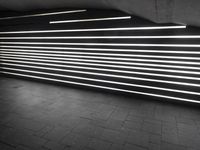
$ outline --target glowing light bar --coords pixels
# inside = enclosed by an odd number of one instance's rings
[[[143,92],[134,91],[123,89],[110,87],[97,85],[85,83],[76,82],[64,80],[58,79],[49,78],[45,77],[42,77],[34,75],[27,75],[19,73],[15,73],[7,71],[2,71],[2,73],[18,76],[27,77],[37,79],[39,79],[51,81],[63,83],[71,84],[84,86],[97,88],[109,90],[124,92],[129,93],[136,94],[140,94],[150,96],[161,98],[171,99],[179,101],[182,101],[196,103],[200,103],[200,101],[196,100],[188,99],[177,97],[163,95],[157,94],[155,94]],[[4,68],[6,67],[2,68],[3,69],[8,70],[12,70],[12,68]],[[55,73],[54,76],[56,76]],[[37,73],[39,72],[34,72]],[[20,71],[19,69],[18,71]]]
[[[166,50],[145,50],[141,49],[143,50],[137,49],[118,49],[102,48],[88,48],[72,47],[50,47],[44,46],[46,47],[38,46],[40,47],[36,46],[12,46],[4,45],[0,45],[0,48],[13,48],[18,50],[21,49],[25,48],[28,49],[48,49],[48,52],[50,52],[50,50],[75,50],[92,51],[108,51],[119,52],[117,51],[124,52],[139,52],[156,53],[170,53],[175,54],[173,53],[184,54],[200,54],[200,52],[198,51],[182,51]]]
[[[109,83],[121,85],[130,86],[144,88],[152,89],[157,90],[167,91],[174,92],[187,94],[200,95],[200,93],[196,92],[187,91],[183,90],[179,90],[173,89],[165,88],[150,86],[142,85],[138,84],[134,84],[119,82],[114,81],[102,80],[97,79],[89,78],[74,76],[64,75],[64,78],[65,77],[82,79],[91,81],[95,81]],[[18,70],[22,70],[24,69],[20,69]],[[62,77],[63,77],[63,75],[61,75]],[[32,70],[31,72],[33,72]],[[60,74],[59,75],[60,77]]]
[[[38,14],[26,15],[18,16],[6,17],[0,18],[0,20],[16,19],[21,18],[36,17],[44,16],[55,15],[64,14],[75,13],[84,12],[88,10],[83,9],[85,10],[77,10],[63,11],[48,13],[42,13]]]
[[[156,79],[142,78],[138,77],[134,77],[118,75],[114,75],[101,73],[97,73],[84,71],[80,71],[65,69],[66,70],[57,68],[44,67],[29,65],[24,65],[8,63],[1,63],[1,65],[17,66],[22,67],[26,67],[38,69],[42,69],[49,70],[66,72],[77,73],[92,75],[101,76],[112,77],[117,78],[128,79],[137,80],[146,81],[155,82],[171,84],[179,85],[192,86],[196,87],[200,87],[200,85],[199,84],[183,82],[171,81],[162,80]],[[50,75],[53,73],[45,73]],[[64,75],[59,75],[62,76],[66,76]]]
[[[4,59],[2,58],[1,62],[9,62],[7,63],[12,62],[17,63],[32,64],[48,66],[62,67],[67,68],[85,69],[92,70],[102,71],[113,72],[121,73],[134,74],[144,75],[155,76],[161,77],[174,78],[184,79],[195,80],[200,80],[200,78],[184,76],[172,75],[161,74],[153,73],[140,72],[134,71],[128,71],[122,70],[110,69],[89,67],[77,66],[77,64],[73,65],[63,65],[59,64],[45,63],[33,62],[27,61],[29,62],[25,61],[20,61]],[[134,69],[134,67],[130,68],[133,69]]]
[[[128,47],[132,46],[145,47],[188,47],[199,48],[200,46],[200,44],[139,44],[123,43],[63,43],[55,42],[57,43],[49,42],[0,42],[0,44],[10,44],[23,45],[21,44],[26,45],[76,45],[93,46],[124,46]]]
[[[90,29],[75,29],[59,30],[46,30],[30,31],[12,31],[4,32],[0,32],[0,34],[20,34],[37,33],[56,33],[73,32],[88,32],[105,31],[129,31],[146,30],[154,30],[171,29],[184,29],[187,27],[185,26],[157,26],[153,27],[133,27],[117,28],[106,28]]]
[[[200,63],[199,62],[195,62],[179,61],[165,61],[161,60],[145,59],[133,59],[132,62],[150,62],[163,63],[178,64],[182,64],[186,65],[184,64],[191,65],[200,65]],[[124,64],[129,65],[133,63],[130,62],[126,62],[112,61],[114,60],[107,62],[109,61],[97,60],[82,59],[72,58],[67,58],[67,60],[75,60],[79,61],[92,62],[100,62],[104,63],[117,64]],[[3,54],[3,52],[1,52],[1,55],[8,56],[22,57],[29,58],[35,58],[33,57],[37,58],[46,59],[63,60],[66,60],[66,58],[55,57],[51,57],[37,56],[19,55],[7,54]]]
[[[48,54],[32,53],[24,53],[18,52],[17,54],[14,52],[8,52],[3,51],[0,53],[5,54],[14,54],[19,57],[21,54],[22,56],[31,55],[31,57],[34,56],[50,56],[50,58],[54,57],[55,59],[55,56],[62,57],[62,59],[68,60],[66,59],[71,58],[86,58],[93,59],[112,60],[116,60],[123,61],[121,60],[128,61],[134,61],[132,62],[136,61],[136,58],[132,59],[134,58],[126,58],[122,57],[124,58],[116,57],[109,57],[93,56],[77,55],[62,55],[57,54],[51,55],[53,54]],[[199,65],[200,65],[200,62],[186,62],[189,63],[195,63]],[[143,59],[141,60],[145,60],[147,59]],[[142,59],[137,59],[140,60]],[[191,72],[190,70],[189,72]],[[193,73],[195,73],[194,71]]]
[[[77,64],[81,65],[96,66],[110,67],[117,68],[132,69],[133,66],[142,66],[159,67],[170,68],[187,69],[200,70],[200,67],[181,66],[171,65],[156,64],[144,63],[140,63],[136,62],[132,63],[131,62],[129,63],[123,62],[121,63],[117,61],[113,61],[109,64],[105,64],[106,63],[110,63],[106,61],[90,60],[86,60],[82,62],[78,62],[82,60],[78,59],[67,59],[71,61],[63,61],[48,59],[50,60],[43,59],[39,59],[32,57],[33,58],[16,57],[12,57],[13,55],[6,54],[2,54],[1,57],[2,58],[8,59],[23,60],[33,61],[46,62],[51,62],[67,64]],[[120,65],[119,64],[124,64],[129,66]],[[111,65],[113,64],[117,64],[118,65]],[[100,64],[100,63],[104,63],[104,64]]]
[[[79,52],[70,52],[66,51],[60,52],[55,51],[53,52],[43,51],[39,50],[41,51],[35,51],[36,53],[33,52],[33,50],[27,50],[23,49],[25,50],[9,49],[1,49],[4,53],[4,51],[9,53],[13,53],[18,52],[18,54],[25,54],[42,55],[46,55],[48,56],[54,54],[54,56],[64,56],[59,54],[68,54],[86,55],[103,56],[117,56],[130,57],[134,57],[132,58],[137,57],[149,58],[153,58],[170,59],[177,59],[194,60],[200,60],[200,57],[185,57],[177,56],[179,57],[175,56],[162,56],[150,55],[146,55],[142,54],[144,55],[127,54],[121,54],[105,53],[95,53]],[[19,52],[22,51],[28,52],[29,53]],[[124,59],[126,59],[126,58],[121,58],[121,60]],[[45,54],[47,53],[52,53],[50,54]],[[129,59],[128,57],[127,60],[129,60]],[[67,56],[69,55],[65,55]],[[92,59],[92,56],[91,57]]]
[[[0,37],[0,39],[11,39],[9,40],[16,39],[199,39],[200,37],[200,35],[181,35],[177,36],[65,36],[49,37],[44,36],[46,37]]]
[[[48,23],[53,24],[68,23],[72,23],[83,22],[87,22],[98,21],[102,21],[115,20],[130,19],[131,19],[131,16],[125,16],[121,17],[116,17],[102,18],[88,19],[74,20],[69,20],[55,21],[51,21]]]

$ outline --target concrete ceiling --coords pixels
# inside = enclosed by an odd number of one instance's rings
[[[31,10],[43,9],[64,8],[98,8],[115,9],[123,11],[130,14],[139,16],[150,20],[159,23],[175,23],[192,25],[196,26],[200,26],[200,0],[0,0],[0,10],[30,11]]]

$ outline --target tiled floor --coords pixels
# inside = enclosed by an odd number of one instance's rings
[[[1,77],[0,82],[0,150],[200,150],[200,109],[192,106],[185,106],[178,104],[171,104],[166,102],[162,102],[146,100],[142,100],[128,96],[121,96],[107,93],[90,91],[49,84]]]

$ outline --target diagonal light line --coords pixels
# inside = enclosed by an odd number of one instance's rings
[[[32,64],[48,66],[62,67],[67,68],[73,68],[93,70],[103,71],[112,72],[122,73],[133,74],[145,75],[152,76],[163,77],[172,78],[185,79],[194,80],[198,80],[196,81],[200,80],[200,78],[184,76],[164,74],[152,73],[143,72],[133,71],[120,70],[114,69],[110,69],[100,68],[84,66],[76,66],[78,65],[77,63],[73,63],[73,64],[74,65],[70,65],[68,64],[72,64],[72,63],[68,63],[67,61],[68,65],[57,64],[53,64],[48,62],[49,63],[41,62],[43,63],[39,62],[22,61],[20,61],[7,59],[3,57],[2,57],[1,61],[4,62],[12,62],[17,63]],[[106,65],[104,65],[95,65],[99,67],[102,67]],[[143,71],[145,71],[147,70],[143,69],[139,68]],[[134,67],[130,68],[133,69],[134,69]]]
[[[35,30],[19,31],[12,31],[0,32],[0,34],[21,34],[38,33],[57,33],[74,32],[88,32],[105,31],[129,31],[146,30],[155,30],[172,29],[184,29],[187,27],[185,26],[155,26],[153,27],[130,27],[114,28],[104,28],[88,29],[90,28],[86,29],[74,29],[58,30],[41,30],[33,31]]]
[[[199,62],[195,62],[179,61],[165,61],[161,60],[147,59],[135,59],[131,61],[134,62],[149,62],[164,63],[175,64],[194,65],[198,65],[199,67],[200,63]],[[114,61],[113,60],[113,58],[111,59],[110,60],[112,60],[112,61],[97,60],[96,58],[96,60],[92,59],[82,59],[83,57],[81,59],[79,58],[67,58],[67,60],[74,60],[88,62],[99,62],[113,64],[124,64],[129,65],[132,63],[130,62]],[[1,55],[6,56],[24,57],[28,58],[37,57],[35,58],[47,59],[62,60],[66,60],[66,58],[56,57],[39,56],[35,56],[21,55],[5,54],[1,53]],[[110,59],[108,59],[106,60],[109,60]],[[117,60],[119,60],[118,58]]]
[[[123,85],[137,87],[145,88],[157,90],[161,90],[173,92],[183,93],[187,94],[200,95],[200,93],[199,92],[195,92],[182,90],[173,89],[167,88],[157,87],[145,85],[135,84],[131,83],[130,85],[130,83],[118,82],[114,81],[110,81],[110,82],[117,83]]]
[[[0,48],[13,48],[17,50],[24,49],[22,48],[31,49],[38,49],[42,50],[42,49],[50,51],[51,50],[72,50],[95,51],[106,51],[119,52],[117,51],[124,52],[139,52],[156,53],[163,53],[172,54],[170,53],[175,54],[200,54],[200,51],[193,51],[187,50],[189,51],[172,50],[164,50],[158,49],[160,50],[144,49],[125,49],[111,48],[113,49],[109,48],[90,48],[74,47],[52,47],[44,46],[46,47],[40,46],[14,46],[4,45],[0,45]]]
[[[96,18],[86,19],[72,20],[67,20],[53,21],[48,22],[51,24],[57,24],[66,23],[70,23],[85,22],[100,21],[116,20],[131,19],[131,16],[125,16],[121,17],[114,17],[100,18]]]
[[[17,55],[1,54],[1,58],[23,60],[29,60],[43,62],[52,62],[64,64],[76,64],[83,65],[107,67],[120,68],[127,69],[131,69],[135,66],[149,67],[157,67],[162,68],[160,67],[168,68],[185,69],[187,69],[200,70],[200,67],[183,66],[171,65],[154,64],[148,63],[128,62],[121,62],[121,63],[117,61],[113,61],[109,63],[108,61],[91,60],[87,60],[80,62],[82,60],[78,59],[71,59],[69,58],[67,59],[71,61],[64,61],[54,60],[50,58],[49,59],[49,60],[44,59],[36,58],[33,56],[32,58],[20,56],[20,57]],[[107,63],[109,64],[106,64]],[[125,66],[126,65],[128,66]]]
[[[15,19],[22,18],[35,17],[46,16],[53,15],[66,14],[75,13],[88,11],[84,9],[82,10],[76,10],[62,11],[48,13],[44,13],[36,14],[28,15],[16,16],[6,17],[0,18],[0,20],[2,20]]]
[[[11,39],[9,40],[16,39],[199,39],[200,37],[200,35],[173,35],[171,36],[58,36],[46,37],[48,36],[42,37],[43,36],[39,37],[0,37],[0,39]]]
[[[101,73],[97,73],[84,71],[80,71],[65,69],[66,70],[62,69],[46,67],[42,67],[30,65],[23,65],[8,63],[0,63],[3,65],[15,66],[22,67],[28,67],[37,69],[41,69],[50,70],[59,71],[75,73],[84,74],[93,75],[109,77],[119,78],[124,79],[137,80],[146,81],[162,83],[173,84],[178,85],[191,86],[196,87],[200,87],[200,85],[195,83],[180,82],[174,81],[169,81],[156,79],[144,78],[138,77],[134,77],[118,75],[114,75]]]
[[[138,43],[134,44],[130,43],[74,43],[62,42],[64,43],[56,42],[57,43],[51,42],[0,42],[0,44],[4,44],[21,45],[67,45],[84,46],[115,46],[118,47],[116,46],[132,47],[130,46],[137,47],[183,47],[196,48],[200,48],[200,44],[146,44]]]
[[[2,69],[8,70],[6,71],[2,71],[2,73],[7,74],[18,76],[33,78],[33,79],[37,79],[57,82],[71,84],[85,86],[89,87],[98,88],[106,90],[118,91],[123,92],[135,94],[140,94],[148,96],[159,97],[157,98],[173,99],[173,100],[189,102],[196,103],[200,103],[200,101],[191,99],[187,99],[178,97],[169,96],[157,94],[148,93],[144,92],[141,92],[129,90],[117,88],[105,86],[98,85],[86,83],[77,82],[64,80],[51,78],[43,77],[35,75],[30,75],[18,73],[9,72],[9,70],[13,70],[13,68],[3,67]],[[23,70],[19,70],[17,71],[24,72],[29,72],[31,71]],[[31,72],[33,73],[40,74],[44,74],[41,72]],[[56,74],[52,74],[52,75],[56,77]],[[104,82],[105,80],[104,81],[102,80],[101,82]],[[94,79],[93,81],[95,81]],[[79,78],[80,80],[80,77]]]
[[[53,51],[45,51],[39,50],[41,51],[34,50],[20,49],[22,50],[14,49],[2,49],[0,50],[4,52],[13,53],[18,52],[18,54],[31,54],[35,55],[33,54],[42,55],[51,55],[47,53],[55,54],[53,55],[56,56],[63,56],[60,54],[70,54],[81,55],[85,55],[102,56],[115,56],[128,57],[127,60],[131,58],[131,57],[135,58],[133,57],[151,58],[168,59],[179,59],[183,60],[181,59],[190,60],[200,60],[200,57],[190,57],[174,56],[164,56],[166,55],[162,56],[152,55],[148,55],[142,54],[144,55],[132,54],[121,54],[117,53],[119,54],[111,53],[100,53],[92,52],[94,53],[82,52],[73,52],[65,51],[61,52],[55,51],[51,52]]]

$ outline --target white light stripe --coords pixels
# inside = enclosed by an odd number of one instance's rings
[[[30,57],[35,56],[50,56],[50,58],[57,56],[57,58],[60,57],[63,59],[67,60],[69,58],[86,58],[93,59],[108,60],[116,60],[123,61],[121,60],[128,61],[134,61],[132,62],[136,61],[137,58],[126,58],[122,57],[124,58],[116,57],[109,57],[93,56],[77,55],[63,55],[53,54],[55,55],[50,54],[46,54],[30,53],[23,53],[7,52],[1,51],[2,54],[16,54],[14,55],[18,57],[22,55],[23,56],[29,55]],[[182,71],[176,70],[177,71],[176,74],[179,71],[181,73],[188,73],[199,74],[199,71],[198,73],[193,71]],[[167,70],[169,72],[171,71],[168,69],[164,69],[163,68],[163,72],[165,70],[165,71]],[[200,65],[200,62],[193,62],[196,63],[199,65]],[[138,59],[138,60],[142,60],[141,59]],[[142,59],[143,60],[144,60],[146,59]],[[160,68],[159,70],[161,70]]]
[[[9,40],[16,39],[199,39],[200,37],[200,35],[181,35],[177,36],[176,35],[172,36],[67,36],[51,37],[45,37],[47,36],[43,37],[0,37],[0,39],[11,39]]]
[[[33,75],[28,75],[17,73],[10,72],[6,71],[2,71],[2,73],[9,74],[17,76],[29,77],[30,78],[40,79],[57,82],[71,84],[80,85],[82,86],[93,87],[97,88],[110,90],[123,92],[135,94],[140,94],[150,96],[161,98],[171,99],[179,101],[182,101],[196,103],[200,103],[200,101],[189,99],[182,98],[178,97],[175,97],[163,95],[155,94],[143,92],[134,91],[122,89],[110,87],[103,86],[90,84],[76,82],[63,80],[59,79],[48,78],[46,77],[41,77]],[[12,68],[4,68],[2,69],[8,70],[12,70]],[[56,76],[55,74],[54,76]]]
[[[125,76],[119,75],[115,75],[99,73],[90,72],[82,71],[78,71],[66,69],[64,70],[65,69],[51,68],[47,67],[43,67],[28,65],[23,65],[8,63],[1,63],[1,65],[17,66],[20,67],[28,67],[38,69],[52,70],[55,71],[55,70],[64,72],[79,73],[91,75],[103,76],[110,77],[126,79],[138,80],[145,81],[155,82],[171,84],[180,85],[189,86],[200,87],[200,85],[198,84],[184,82],[170,81],[161,80],[155,79],[144,78],[136,77]]]
[[[200,51],[189,51],[191,50],[186,51],[182,51],[176,50],[178,51],[170,50],[150,50],[146,49],[146,50],[141,49],[143,50],[137,49],[117,49],[101,48],[88,48],[72,47],[46,47],[48,46],[43,47],[39,46],[40,47],[36,46],[12,46],[4,45],[0,45],[0,48],[13,48],[18,50],[21,49],[25,48],[28,49],[44,49],[44,50],[48,49],[48,51],[53,50],[75,50],[92,51],[108,51],[119,52],[117,51],[124,52],[139,52],[156,53],[164,53],[171,54],[169,53],[175,54],[173,53],[177,54],[175,53],[182,54],[200,54]]]
[[[48,23],[53,24],[68,23],[72,23],[83,22],[87,22],[98,21],[102,21],[115,20],[130,19],[131,19],[131,16],[125,16],[121,17],[111,17],[107,18],[109,17],[105,18],[97,18],[93,19],[95,18],[91,19],[87,19],[73,20],[67,20],[55,21],[51,21]]]
[[[63,43],[55,42],[57,43],[47,42],[0,42],[0,44],[10,44],[23,45],[21,44],[26,45],[76,45],[93,46],[124,46],[128,47],[130,46],[147,47],[188,47],[199,48],[200,46],[200,44],[139,44],[123,43]]]
[[[111,64],[98,64],[101,63],[110,63],[106,61],[91,60],[85,61],[86,63],[82,62],[77,62],[82,60],[78,59],[67,59],[71,61],[67,61],[51,60],[40,59],[34,58],[34,60],[32,56],[32,58],[16,57],[12,57],[13,56],[12,54],[11,57],[8,57],[6,56],[11,56],[9,55],[3,54],[2,53],[1,58],[11,59],[24,60],[29,60],[43,62],[49,62],[49,61],[57,63],[70,64],[78,64],[82,65],[97,66],[109,67],[118,68],[132,69],[132,67],[137,66],[141,66],[160,67],[172,68],[185,69],[189,69],[200,70],[200,67],[194,67],[182,66],[166,65],[158,64],[136,63],[123,63],[112,61]],[[125,64],[129,66],[119,65],[120,64]],[[113,64],[118,64],[116,65],[111,65]],[[92,62],[90,63],[87,62]]]
[[[54,54],[54,56],[64,56],[59,54],[68,54],[86,55],[103,56],[115,56],[130,57],[134,57],[132,58],[136,57],[149,58],[153,58],[170,59],[179,59],[183,60],[181,59],[190,60],[200,60],[200,57],[189,57],[173,56],[162,56],[150,55],[146,55],[142,54],[144,55],[127,54],[122,54],[106,53],[95,53],[79,52],[73,52],[65,51],[61,52],[55,51],[54,52],[38,50],[38,51],[33,50],[21,49],[23,50],[13,49],[1,49],[1,51],[11,53],[15,53],[17,52],[19,54],[26,54],[41,55],[45,55],[43,56],[47,55],[48,56]],[[29,53],[20,52],[23,51],[27,52]],[[129,58],[126,59],[129,60]],[[125,59],[127,58],[122,58]],[[69,55],[65,55],[67,56]],[[50,53],[52,54],[49,54]]]
[[[180,93],[189,94],[196,95],[200,95],[200,94],[199,92],[195,92],[182,90],[173,89],[158,87],[143,85],[137,84],[133,84],[121,82],[103,80],[95,79],[95,82],[97,80],[101,82],[105,82],[109,83],[122,85],[129,86],[144,88],[152,89],[157,90],[167,91]],[[81,77],[81,79],[90,80],[92,80],[93,82],[94,79],[90,78]],[[63,75],[69,77],[75,77],[73,76]]]
[[[154,30],[171,29],[184,29],[187,27],[185,26],[157,26],[153,27],[131,27],[115,28],[106,28],[90,29],[75,29],[59,30],[46,30],[30,31],[12,31],[4,32],[0,32],[0,34],[20,34],[37,33],[53,33],[70,32],[85,32],[106,31],[129,31],[133,30],[131,31],[144,30]]]
[[[164,61],[160,60],[144,59],[134,59],[133,62],[151,62],[164,63],[179,64],[195,65],[199,65],[199,63],[193,62],[177,61]],[[100,62],[104,63],[117,64],[124,64],[128,65],[132,63],[130,62],[121,62],[111,61],[107,62],[109,61],[97,60],[91,60],[72,58],[67,58],[67,60],[74,60],[81,61],[90,62],[88,61],[93,62]],[[66,58],[50,57],[38,56],[34,56],[20,55],[4,54],[1,52],[0,55],[9,56],[22,57],[35,58],[33,57],[37,58],[46,59],[63,60],[66,60]]]
[[[16,19],[20,18],[35,17],[46,16],[53,15],[66,14],[73,13],[84,12],[88,10],[83,9],[85,10],[75,10],[63,11],[48,13],[42,13],[38,14],[26,15],[18,16],[6,17],[0,18],[0,20]]]
[[[200,78],[191,77],[185,76],[169,75],[164,74],[150,73],[134,71],[119,70],[113,69],[98,68],[81,66],[77,66],[76,62],[75,65],[69,65],[53,64],[48,62],[48,63],[31,62],[29,61],[22,61],[10,60],[2,58],[1,61],[4,62],[10,62],[19,63],[32,64],[48,66],[52,66],[68,68],[83,69],[96,70],[100,71],[115,72],[119,73],[136,74],[142,75],[155,76],[161,77],[174,78],[183,79],[196,80],[200,80]],[[130,68],[133,69],[134,69],[134,67]]]

